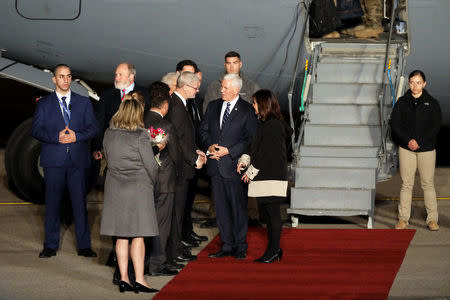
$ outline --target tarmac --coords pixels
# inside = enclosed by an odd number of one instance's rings
[[[44,216],[45,206],[27,203],[19,198],[8,189],[4,165],[4,148],[0,151],[0,300],[23,299],[152,299],[152,294],[119,293],[118,288],[112,284],[113,269],[104,265],[111,248],[111,238],[99,235],[103,195],[101,190],[93,190],[88,196],[88,212],[91,229],[92,247],[98,254],[98,258],[86,258],[77,256],[73,225],[69,227],[61,226],[61,245],[56,257],[45,259],[38,258],[44,238]],[[406,255],[389,293],[389,299],[450,299],[450,168],[437,168],[435,180],[438,199],[439,219],[440,231],[430,232],[425,225],[425,210],[417,178],[409,228],[417,230]],[[397,173],[391,180],[377,184],[377,191],[374,228],[379,229],[393,228],[397,220],[397,210],[400,179]],[[299,216],[299,228],[349,228],[366,229],[367,217],[362,216],[344,217],[315,217]],[[198,220],[205,218],[208,208],[206,196],[198,195],[194,208],[193,216]],[[146,277],[152,288],[160,289],[174,277]],[[194,224],[196,233],[208,236],[210,240],[218,233],[217,228],[208,229],[200,228],[198,224]],[[195,255],[208,243],[206,242],[192,251]],[[285,220],[289,220],[288,216],[284,214]]]

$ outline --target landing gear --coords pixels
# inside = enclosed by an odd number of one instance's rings
[[[44,203],[44,185],[43,172],[39,165],[39,161],[41,145],[37,140],[32,137],[30,133],[32,122],[32,118],[26,120],[18,126],[10,136],[5,152],[5,166],[9,183],[14,190],[23,198],[27,201],[35,203]]]

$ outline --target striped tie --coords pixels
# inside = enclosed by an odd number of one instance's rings
[[[61,97],[61,102],[63,106],[63,115],[64,121],[66,126],[69,126],[70,115],[69,114],[67,105],[66,101],[65,101],[67,97],[66,96],[62,96],[64,97]]]
[[[123,101],[124,97],[126,94],[125,93],[126,89],[122,89],[121,92],[122,92],[121,101]]]
[[[221,128],[223,128],[224,125],[228,119],[230,114],[230,106],[231,106],[230,102],[227,102],[227,106],[222,119],[222,124]]]

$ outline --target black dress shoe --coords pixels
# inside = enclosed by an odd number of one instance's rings
[[[78,249],[78,256],[91,257],[97,257],[97,254],[90,248],[86,248],[84,249]]]
[[[193,261],[197,259],[197,256],[193,255],[187,251],[186,251],[181,255],[177,256],[174,260],[176,262],[188,262]]]
[[[203,224],[200,225],[201,228],[212,228],[217,227],[216,219],[214,218],[206,220]]]
[[[124,281],[120,280],[118,284],[119,288],[119,290],[122,294],[123,293],[126,291],[134,291],[134,287],[130,284]]]
[[[234,258],[237,259],[242,260],[246,259],[246,251],[237,251],[239,252],[235,252],[233,255]]]
[[[178,274],[178,271],[176,270],[171,269],[166,267],[167,268],[164,268],[158,272],[150,272],[150,276],[173,276]]]
[[[171,263],[167,263],[166,266],[171,269],[176,269],[180,270],[180,269],[184,268],[185,265],[176,263],[177,262],[169,262]]]
[[[264,256],[258,259],[254,260],[254,262],[263,263],[272,263],[275,261],[276,261],[280,262],[283,254],[283,250],[280,248],[275,254],[267,256],[267,257]]]
[[[49,248],[44,248],[41,252],[40,251],[39,258],[49,258],[53,256],[56,256],[56,252],[58,252],[54,249]]]
[[[234,255],[233,254],[231,251],[227,251],[219,250],[220,251],[213,253],[211,253],[207,256],[210,258],[220,258],[230,256]]]
[[[137,282],[135,282],[134,290],[137,295],[139,292],[150,293],[155,293],[159,291],[159,290],[151,288],[149,288]]]
[[[190,235],[191,239],[195,241],[201,242],[203,241],[207,241],[208,239],[208,237],[207,236],[203,236],[196,234],[193,230]]]
[[[182,240],[181,242],[183,246],[191,248],[195,247],[199,247],[199,243],[197,241],[191,240]]]

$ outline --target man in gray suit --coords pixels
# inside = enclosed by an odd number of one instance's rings
[[[179,160],[177,139],[174,136],[174,129],[171,123],[164,119],[169,109],[169,93],[170,89],[164,82],[155,82],[150,85],[150,110],[145,112],[144,117],[144,124],[146,128],[152,127],[155,129],[161,128],[167,135],[166,147],[158,154],[162,165],[159,168],[156,187],[155,204],[159,230],[159,236],[153,238],[151,250],[149,268],[148,270],[151,276],[170,276],[175,275],[179,272],[166,262],[167,257],[166,254],[167,242],[169,237],[172,220],[176,178],[177,173],[176,169],[177,161]]]

